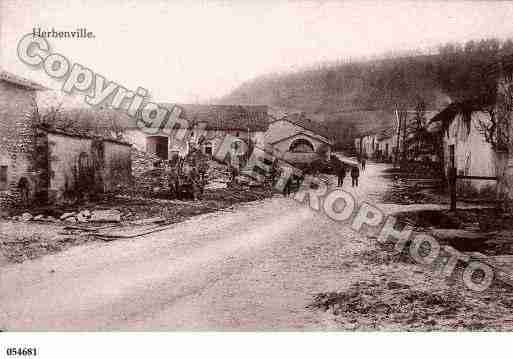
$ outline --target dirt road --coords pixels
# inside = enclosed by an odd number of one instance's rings
[[[31,261],[2,267],[0,285],[0,329],[5,330],[314,330],[345,328],[376,328],[363,323],[337,323],[331,314],[307,308],[317,293],[346,290],[354,283],[400,281],[406,286],[432,287],[434,282],[443,283],[412,264],[370,262],[364,258],[375,250],[368,238],[352,231],[349,227],[339,224],[291,199],[279,197],[239,206],[232,212],[219,212],[196,217],[165,231],[149,236],[106,243],[91,243]],[[378,176],[384,165],[369,164],[358,189],[349,189],[361,200],[370,200],[386,189],[387,183]],[[394,329],[395,322],[383,324]]]

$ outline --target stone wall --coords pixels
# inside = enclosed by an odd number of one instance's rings
[[[134,147],[131,148],[132,171],[132,175],[135,179],[140,178],[143,174],[156,168],[155,165],[156,163],[161,162],[161,159],[155,155],[140,150]]]
[[[120,187],[128,187],[132,182],[132,165],[131,154],[132,150],[130,146],[111,141],[104,141],[104,175],[103,177],[104,191],[108,192],[115,191]]]
[[[38,175],[34,166],[34,161],[33,156],[36,140],[36,135],[30,115],[33,108],[35,97],[35,92],[5,81],[0,81],[0,166],[7,166],[7,184],[0,189],[0,203],[3,207],[14,205],[19,202],[20,198],[18,190],[18,185],[22,178],[26,178],[29,184],[30,194],[31,198],[35,195]]]

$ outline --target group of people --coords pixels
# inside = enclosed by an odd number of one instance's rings
[[[358,187],[359,183],[360,169],[359,167],[361,164],[362,172],[365,171],[366,165],[366,160],[364,159],[360,159],[362,160],[359,160],[360,165],[351,165],[350,171],[350,175],[352,180],[352,187]],[[339,187],[342,187],[344,179],[348,170],[345,163],[342,163],[337,170],[338,184]]]
[[[360,171],[360,165],[362,173],[366,168],[366,161],[363,157],[362,159],[358,158],[358,164],[352,165],[342,162],[341,161],[337,167],[336,172],[338,179],[338,187],[342,187],[345,176],[349,170],[352,181],[352,187],[358,187],[359,183]],[[304,178],[303,176],[291,176],[287,180],[284,186],[283,191],[283,195],[286,197],[290,196],[294,190],[298,190]],[[271,168],[269,179],[269,183],[273,188],[280,174],[279,168],[275,162]]]

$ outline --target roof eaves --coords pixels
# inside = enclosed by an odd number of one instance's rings
[[[0,80],[1,80],[29,89],[33,90],[40,91],[48,90],[48,88],[35,82],[29,80],[5,71],[4,70],[0,70]]]

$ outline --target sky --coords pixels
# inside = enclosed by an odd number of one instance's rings
[[[95,34],[95,39],[49,39],[53,51],[81,64],[129,89],[147,88],[156,101],[188,103],[205,102],[227,94],[243,82],[270,72],[294,71],[317,63],[370,56],[412,49],[424,51],[435,49],[438,44],[491,37],[505,38],[513,36],[513,2],[385,1],[328,1],[295,2],[262,0],[217,1],[179,0],[172,1],[70,0],[0,0],[0,66],[6,70],[41,83],[52,88],[58,88],[63,84],[50,80],[43,70],[31,69],[16,57],[16,46],[20,38],[37,27],[44,30],[71,31],[83,27]]]

